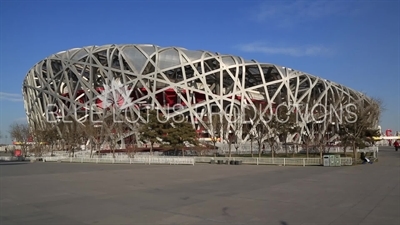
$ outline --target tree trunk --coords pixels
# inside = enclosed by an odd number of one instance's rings
[[[153,148],[154,142],[151,142],[150,145],[150,155],[153,155]]]
[[[323,158],[323,146],[320,145],[319,147],[320,157],[321,161]]]
[[[309,146],[307,141],[306,144],[306,158],[309,158]]]
[[[233,143],[229,142],[228,149],[228,154],[229,160],[231,157],[231,150],[232,144]]]
[[[358,164],[357,163],[358,154],[357,153],[356,144],[354,140],[353,142],[353,149],[354,161],[354,165]]]
[[[287,146],[286,137],[284,141],[285,147],[285,151],[286,157],[288,157],[288,153]]]
[[[127,154],[128,152],[128,158],[131,158],[131,148],[133,147],[130,146],[126,149],[128,150]]]
[[[94,148],[92,137],[90,140],[90,158],[92,158],[93,152],[93,146]]]
[[[292,157],[294,158],[295,157],[295,153],[298,152],[298,145],[296,144],[293,148],[293,153]]]
[[[251,157],[253,158],[254,157],[253,154],[253,139],[251,136],[251,144],[250,142],[251,146]]]
[[[185,155],[184,151],[185,152],[184,148],[182,148],[182,149],[182,154],[183,158]]]
[[[216,150],[216,143],[217,142],[213,141],[214,151],[214,157],[218,156],[217,155]]]
[[[275,157],[274,146],[272,145],[270,145],[271,149],[271,157],[274,158]]]
[[[133,157],[135,157],[136,153],[138,150],[138,145],[136,144],[135,143],[134,148]]]

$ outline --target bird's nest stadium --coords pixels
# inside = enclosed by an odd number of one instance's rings
[[[24,80],[22,89],[28,122],[44,129],[47,123],[56,121],[65,116],[75,116],[79,122],[95,116],[98,121],[114,115],[103,112],[113,110],[114,114],[125,115],[139,115],[137,122],[133,123],[129,120],[124,120],[125,125],[130,128],[130,135],[134,134],[140,121],[144,122],[146,117],[142,116],[144,110],[154,109],[166,116],[185,115],[202,138],[206,140],[215,134],[215,128],[210,121],[210,113],[216,113],[226,120],[231,120],[235,110],[242,111],[250,106],[257,108],[260,104],[275,109],[281,104],[292,105],[317,105],[326,109],[333,105],[337,106],[360,102],[364,104],[372,104],[372,100],[359,92],[328,80],[289,68],[269,63],[261,63],[254,60],[246,60],[241,57],[200,50],[189,50],[178,47],[162,47],[144,44],[139,45],[129,44],[125,45],[110,45],[76,48],[54,54],[39,62],[30,69]],[[302,130],[307,129],[310,116],[299,116],[299,124]],[[250,137],[243,130],[239,138],[245,141]],[[309,107],[310,115],[317,109]],[[333,123],[329,119],[321,123]],[[255,126],[258,121],[250,121]]]

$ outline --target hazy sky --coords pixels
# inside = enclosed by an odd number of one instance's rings
[[[29,69],[37,62],[56,52],[83,46],[110,44],[155,44],[163,47],[178,46],[193,50],[204,50],[242,56],[247,59],[254,59],[259,62],[272,63],[299,70],[337,82],[376,98],[383,99],[385,110],[382,116],[381,124],[383,129],[400,130],[400,81],[399,77],[400,5],[398,0],[362,1],[311,1],[274,1],[224,0],[202,1],[198,0],[144,1],[87,1],[0,0],[0,55],[0,129],[3,134],[8,133],[10,124],[16,121],[26,121],[21,92],[22,82]]]

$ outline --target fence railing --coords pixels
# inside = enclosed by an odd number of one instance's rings
[[[209,163],[212,161],[216,162],[221,159],[225,164],[228,160],[241,161],[242,164],[257,165],[271,165],[294,166],[317,166],[323,164],[321,158],[261,158],[239,157],[187,157],[165,156],[136,156],[133,158],[100,158],[78,157],[52,156],[54,157],[42,157],[41,159],[45,162],[58,162],[81,163],[99,163],[122,164],[158,164],[181,165],[193,165],[196,163]],[[342,167],[343,166],[349,166],[353,164],[353,159],[350,157],[340,157]],[[17,161],[19,157],[0,157],[0,161]],[[30,158],[25,158],[25,160],[30,160]]]
[[[22,157],[10,156],[0,156],[0,161],[21,161]]]
[[[49,156],[45,157],[42,157],[42,161],[47,162],[45,161],[52,162],[56,162],[63,159],[68,158],[68,156]]]
[[[195,160],[191,157],[148,157],[126,158],[92,158],[84,157],[80,158],[76,157],[44,157],[42,161],[49,162],[58,162],[81,163],[100,163],[123,164],[158,164],[181,165],[195,165]]]
[[[321,158],[260,158],[238,157],[234,157],[230,158],[226,157],[194,157],[196,163],[210,163],[213,159],[216,163],[216,161],[221,160],[225,163],[229,160],[237,161],[241,161],[242,164],[263,165],[271,165],[294,166],[317,166],[323,164]],[[342,167],[344,166],[352,165],[353,161],[352,157],[340,157]]]

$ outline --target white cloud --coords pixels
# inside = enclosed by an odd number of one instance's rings
[[[21,94],[9,93],[4,92],[0,92],[0,101],[7,101],[18,102],[23,101],[22,95]]]
[[[276,47],[270,46],[260,43],[248,43],[250,44],[246,44],[240,45],[238,46],[240,50],[247,52],[251,52],[269,54],[277,54],[293,56],[297,57],[302,56],[314,56],[329,55],[333,52],[331,50],[323,46],[319,46],[317,45],[313,46],[295,47]]]
[[[345,16],[354,15],[360,11],[359,8],[365,6],[361,4],[357,4],[357,1],[350,1],[346,2],[340,1],[307,1],[298,0],[294,1],[269,1],[260,5],[253,15],[255,20],[262,22],[269,22],[273,25],[288,26],[296,24],[303,22],[325,18],[330,18],[333,16]]]

